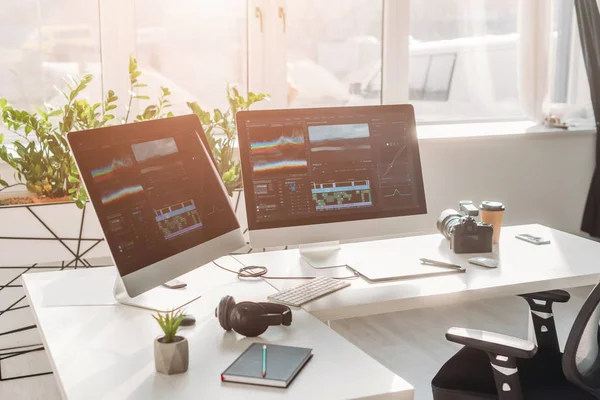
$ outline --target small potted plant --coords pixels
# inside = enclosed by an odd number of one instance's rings
[[[179,328],[185,316],[182,310],[174,311],[162,314],[160,312],[152,316],[159,324],[165,336],[157,338],[154,343],[154,349],[155,367],[157,372],[169,375],[182,373],[187,371],[189,363],[189,349],[187,339],[181,336],[176,335]]]

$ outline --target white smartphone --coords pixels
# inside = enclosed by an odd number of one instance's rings
[[[528,234],[524,233],[525,234],[519,234],[515,235],[516,238],[536,245],[549,244],[551,240],[540,237]]]

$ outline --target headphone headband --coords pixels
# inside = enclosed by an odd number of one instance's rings
[[[264,333],[269,326],[283,325],[287,326],[291,325],[292,319],[292,313],[289,307],[279,304],[263,302],[259,303],[249,302],[242,302],[237,304],[232,296],[225,296],[221,300],[218,306],[215,310],[215,314],[218,319],[221,326],[228,331],[232,329],[238,333],[250,337],[254,337]]]
[[[292,319],[292,315],[291,310],[288,306],[273,303],[261,302],[260,305],[269,313],[266,315],[269,319],[269,326],[278,325],[283,325],[287,326],[291,325]],[[273,323],[270,322],[273,321]]]

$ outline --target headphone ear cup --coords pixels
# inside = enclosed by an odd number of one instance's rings
[[[262,315],[267,314],[267,310],[258,303],[250,302],[241,302],[234,307],[230,312],[229,317],[229,325],[238,333],[247,337],[255,337],[260,335],[268,329],[269,325],[267,321],[261,318]]]
[[[222,298],[215,312],[221,326],[221,327],[227,331],[231,331],[232,327],[229,321],[229,315],[231,311],[235,308],[236,304],[235,299],[231,296],[227,295]]]

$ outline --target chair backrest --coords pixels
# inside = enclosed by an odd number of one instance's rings
[[[589,295],[578,314],[568,337],[563,356],[562,363],[563,371],[568,380],[585,390],[600,398],[600,365],[599,342],[600,302],[600,284],[598,284]]]

